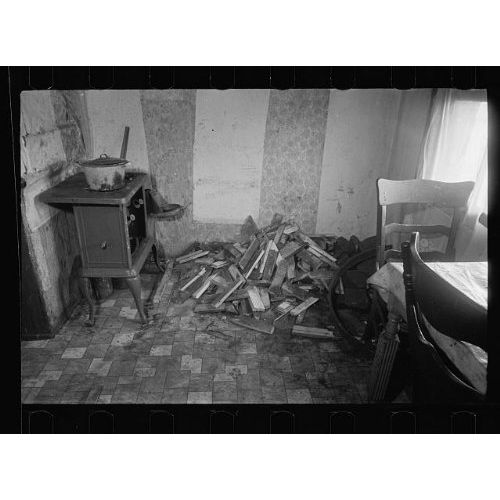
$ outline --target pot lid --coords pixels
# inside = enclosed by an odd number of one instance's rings
[[[81,166],[114,166],[125,165],[129,161],[122,158],[111,157],[106,154],[101,154],[100,157],[92,160],[87,160],[79,162]]]

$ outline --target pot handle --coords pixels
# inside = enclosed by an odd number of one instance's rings
[[[100,155],[100,158],[108,158],[108,155],[104,153]]]

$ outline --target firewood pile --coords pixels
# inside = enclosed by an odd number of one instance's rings
[[[336,238],[332,236],[310,237],[300,230],[296,223],[284,221],[281,215],[276,214],[269,226],[259,229],[250,216],[242,227],[240,242],[201,246],[175,259],[175,268],[181,271],[180,292],[186,296],[196,299],[195,313],[223,313],[233,324],[270,335],[278,328],[292,328],[292,334],[320,338],[333,338],[333,332],[327,328],[309,327],[302,325],[305,315],[322,302],[326,304],[325,296],[335,272],[338,268],[337,260],[332,254]]]

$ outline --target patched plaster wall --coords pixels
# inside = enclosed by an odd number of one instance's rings
[[[21,212],[27,235],[27,244],[42,294],[51,328],[56,329],[68,316],[80,296],[77,277],[77,257],[79,253],[74,217],[72,213],[48,206],[37,199],[40,193],[60,182],[78,170],[77,160],[85,156],[85,144],[80,128],[79,121],[84,113],[81,97],[77,92],[61,91],[32,91],[21,94],[21,174],[27,183],[21,194]],[[79,116],[74,110],[79,109]],[[32,332],[32,336],[36,336],[36,332]]]
[[[381,89],[379,90],[331,90],[320,187],[316,232],[348,237],[355,235],[361,239],[374,235],[376,231],[376,178],[388,176],[392,149],[398,121],[398,113],[402,91]]]

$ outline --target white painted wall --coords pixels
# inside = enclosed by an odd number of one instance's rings
[[[391,157],[391,150],[397,124],[401,92],[397,90],[378,89],[370,90],[331,90],[324,150],[316,232],[348,237],[353,234],[362,239],[376,234],[376,178],[387,176]]]
[[[196,222],[240,223],[250,214],[258,221],[260,201],[260,185],[262,173],[264,140],[269,98],[269,90],[198,90],[196,96],[196,121],[194,145],[193,172],[194,195],[193,200],[193,217]]]
[[[130,131],[127,154],[127,158],[131,163],[131,169],[149,173],[149,166],[140,95],[140,90],[89,90],[85,92],[90,134],[90,155],[93,159],[103,153],[115,157],[119,157],[121,150],[125,126],[130,126]]]

